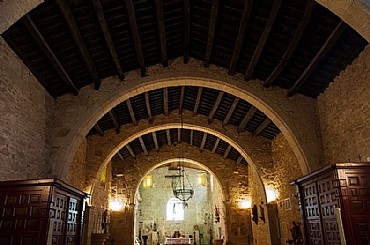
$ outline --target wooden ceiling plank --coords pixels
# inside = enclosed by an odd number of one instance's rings
[[[229,144],[223,155],[223,159],[226,159],[228,156],[232,148],[233,147]]]
[[[68,27],[76,44],[84,62],[85,66],[87,69],[95,84],[95,89],[99,89],[100,85],[101,85],[101,81],[98,76],[96,68],[92,60],[86,45],[84,41],[80,32],[69,5],[68,6],[68,1],[62,0],[55,0],[55,2],[61,12],[63,16],[66,21]]]
[[[47,57],[51,63],[53,67],[57,72],[61,78],[67,85],[72,91],[73,95],[78,95],[79,91],[67,73],[64,69],[52,50],[32,20],[28,14],[26,14],[22,19],[23,23],[37,43],[41,49]]]
[[[190,130],[190,145],[193,146],[194,135],[194,131],[192,130]]]
[[[215,153],[220,142],[220,138],[217,138],[214,145],[212,149],[212,150],[213,155]]]
[[[204,148],[207,138],[207,133],[204,133],[202,139],[200,146],[200,151],[202,152]]]
[[[163,89],[163,101],[164,115],[167,116],[169,115],[168,102],[168,89],[167,87]]]
[[[98,20],[99,24],[104,36],[105,41],[110,52],[112,58],[115,64],[118,75],[120,80],[123,80],[125,77],[119,60],[118,55],[112,40],[108,26],[108,25],[105,18],[103,9],[100,0],[92,0],[93,4]]]
[[[187,64],[188,62],[189,56],[189,52],[190,34],[190,0],[184,0],[184,52],[184,63]]]
[[[255,113],[257,112],[257,108],[256,108],[253,106],[252,106],[247,113],[240,124],[238,128],[238,133],[242,132],[247,124],[252,118]]]
[[[165,27],[164,19],[163,4],[163,0],[156,0],[156,10],[157,22],[159,37],[159,41],[161,50],[162,66],[164,67],[168,67],[167,50],[166,38]]]
[[[157,152],[159,151],[159,147],[157,137],[156,132],[152,132],[153,141],[154,141],[155,148]]]
[[[314,0],[309,0],[306,6],[305,11],[302,18],[299,23],[292,39],[287,49],[282,57],[280,62],[266,80],[264,84],[265,87],[269,87],[272,86],[277,77],[281,74],[285,67],[288,63],[296,48],[299,42],[300,41],[305,29],[310,20],[313,9],[314,4]]]
[[[136,157],[136,156],[133,150],[129,144],[126,144],[126,147],[132,157],[133,156],[135,159]]]
[[[181,87],[180,97],[179,102],[180,103],[179,106],[179,113],[182,113],[183,109],[184,100],[185,94],[185,87],[183,87],[185,86]]]
[[[145,145],[144,141],[140,135],[139,140],[140,144],[145,155],[149,155],[148,151]]]
[[[208,37],[206,51],[204,65],[204,67],[209,67],[210,58],[214,41],[216,27],[216,23],[219,7],[219,0],[212,0],[212,5],[210,17],[208,32]]]
[[[109,115],[115,127],[117,135],[118,134],[120,133],[120,124],[119,124],[116,116],[112,110],[110,112],[109,110]]]
[[[131,31],[133,37],[135,49],[137,56],[141,72],[142,77],[146,76],[144,58],[142,50],[141,40],[137,25],[134,7],[132,0],[125,0],[124,2],[125,4]]]
[[[347,24],[341,20],[337,25],[318,52],[316,53],[315,57],[314,57],[301,75],[289,90],[288,95],[289,96],[291,96],[295,94],[304,83],[316,67],[321,60],[330,50],[347,27]]]
[[[203,89],[203,87],[199,87],[196,99],[193,110],[193,116],[196,116],[198,112],[199,107],[202,93]]]
[[[245,74],[245,80],[249,80],[252,76],[261,54],[264,48],[267,41],[273,25],[274,23],[280,8],[282,1],[283,0],[274,0],[273,3],[272,7],[263,32],[255,50]]]
[[[171,138],[170,130],[168,129],[166,129],[166,133],[167,143],[170,147],[172,145]]]
[[[248,23],[252,8],[253,4],[253,0],[249,0],[245,1],[242,17],[240,22],[239,29],[234,49],[229,68],[229,74],[231,75],[235,74],[236,67],[242,47],[243,47],[243,43]]]
[[[227,125],[234,111],[235,110],[240,99],[241,98],[236,97],[234,101],[228,112],[228,113],[224,120],[222,124],[223,127]]]
[[[264,120],[253,133],[254,136],[256,136],[260,134],[271,122],[272,121],[268,118]]]
[[[137,125],[137,120],[136,120],[134,112],[130,99],[127,99],[126,102],[130,115],[134,125]]]
[[[223,97],[224,93],[224,91],[220,91],[211,110],[208,116],[208,123],[211,124],[212,122],[213,117],[218,108],[219,105]]]
[[[99,134],[100,136],[104,136],[104,132],[103,131],[98,124],[97,122],[94,126],[96,130]]]
[[[153,121],[153,118],[151,111],[150,102],[149,96],[149,92],[145,92],[145,100],[148,116],[148,120],[150,124],[153,123],[154,119]]]

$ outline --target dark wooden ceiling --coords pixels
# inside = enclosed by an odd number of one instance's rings
[[[190,57],[204,61],[204,67],[214,64],[228,69],[230,74],[241,73],[245,75],[246,82],[250,79],[259,79],[267,86],[278,86],[287,90],[287,94],[291,96],[297,93],[316,98],[341,71],[356,58],[367,44],[363,38],[333,14],[312,0],[185,0],[90,0],[47,0],[14,24],[2,35],[4,38],[52,96],[57,97],[71,92],[77,95],[81,88],[93,82],[98,90],[101,79],[117,74],[122,80],[126,72],[137,69],[145,76],[147,67],[159,63],[168,66],[168,60],[183,57],[185,64]]]

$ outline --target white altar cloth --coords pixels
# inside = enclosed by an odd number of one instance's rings
[[[185,245],[191,244],[191,239],[189,238],[166,238],[164,245],[165,244],[187,244]]]

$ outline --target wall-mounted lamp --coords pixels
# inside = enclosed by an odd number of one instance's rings
[[[143,187],[146,188],[152,188],[153,184],[153,179],[151,175],[148,175],[144,177],[143,182]]]
[[[239,201],[239,205],[240,207],[245,209],[253,207],[252,206],[252,200],[249,198],[245,199],[243,199]]]
[[[267,201],[268,203],[271,202],[275,201],[278,197],[278,191],[274,188],[271,186],[265,186]]]

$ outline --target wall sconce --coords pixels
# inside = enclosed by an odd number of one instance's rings
[[[248,209],[252,207],[252,200],[249,198],[245,199],[243,199],[239,201],[239,206],[244,209]]]
[[[199,174],[197,180],[197,184],[200,186],[205,186],[206,184],[206,176],[203,172],[203,174]]]
[[[266,193],[267,203],[272,202],[276,200],[278,196],[278,191],[274,188],[270,186],[265,186]]]
[[[144,177],[143,182],[143,187],[146,188],[152,188],[153,184],[153,179],[151,175],[148,175]]]

